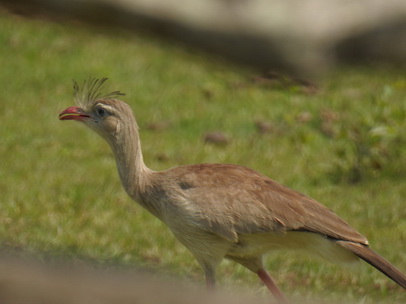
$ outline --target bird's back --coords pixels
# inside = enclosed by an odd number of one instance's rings
[[[155,193],[154,197],[145,198],[148,205],[147,200],[153,201],[154,208],[165,208],[164,214],[169,217],[165,222],[169,221],[194,227],[217,235],[223,238],[238,243],[238,236],[247,234],[282,233],[289,231],[304,231],[317,233],[329,238],[367,244],[367,239],[360,234],[330,210],[316,201],[306,196],[288,188],[257,172],[248,168],[235,165],[213,164],[199,164],[173,168],[165,171],[155,172],[151,185],[156,189],[148,193]]]

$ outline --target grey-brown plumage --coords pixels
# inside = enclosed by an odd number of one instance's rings
[[[282,248],[305,250],[334,262],[354,262],[360,257],[385,274],[401,286],[406,289],[406,278],[402,273],[381,257],[369,249],[367,239],[351,227],[325,206],[306,196],[288,188],[253,170],[238,165],[208,164],[201,164],[177,167],[161,172],[153,171],[146,167],[143,161],[137,124],[129,105],[111,97],[122,93],[116,92],[99,98],[98,90],[106,79],[90,81],[82,90],[75,84],[76,101],[81,107],[70,107],[60,114],[60,120],[77,120],[84,123],[104,138],[109,144],[114,154],[121,182],[128,195],[166,224],[178,240],[190,250],[204,270],[208,287],[215,286],[215,269],[223,258],[234,260],[257,274],[279,300],[287,302],[263,267],[263,255],[272,250]]]

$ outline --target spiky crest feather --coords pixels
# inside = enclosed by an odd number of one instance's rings
[[[102,94],[101,89],[103,85],[109,78],[104,77],[100,79],[94,78],[90,78],[84,81],[81,88],[75,80],[73,80],[74,99],[77,105],[86,110],[93,105],[96,100],[105,99],[111,99],[117,96],[121,96],[126,95],[119,91],[114,91],[105,95]]]

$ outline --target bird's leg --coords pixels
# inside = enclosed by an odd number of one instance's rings
[[[215,288],[215,278],[213,277],[206,276],[206,287],[208,291],[213,291]]]
[[[257,273],[257,274],[262,281],[271,292],[275,298],[276,298],[279,303],[288,304],[289,304],[289,302],[285,296],[277,286],[274,282],[272,278],[270,276],[264,269],[260,269]]]
[[[215,274],[215,270],[211,267],[204,267],[206,284],[206,287],[208,291],[212,291],[215,289],[216,281]]]

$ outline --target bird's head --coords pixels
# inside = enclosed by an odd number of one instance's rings
[[[75,120],[83,123],[89,127],[109,142],[117,138],[125,121],[133,120],[132,112],[129,106],[126,103],[114,98],[124,94],[118,91],[116,91],[106,95],[102,95],[99,90],[107,78],[100,79],[94,79],[84,82],[83,86],[79,88],[78,83],[74,82],[74,95],[77,105],[66,109],[59,114],[59,120]]]

